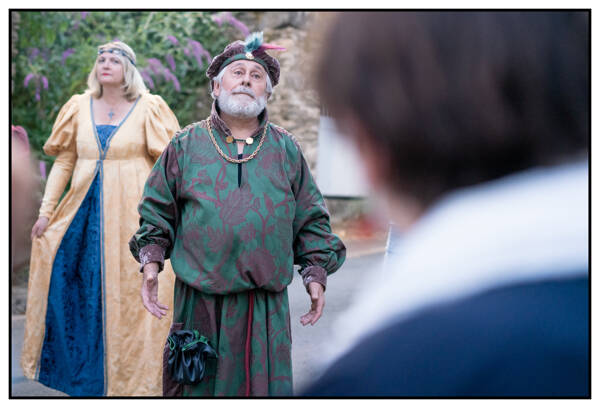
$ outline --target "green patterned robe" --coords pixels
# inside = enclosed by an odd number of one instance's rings
[[[263,146],[255,158],[243,164],[229,163],[219,155],[209,136],[206,120],[186,127],[173,138],[155,165],[147,181],[139,208],[141,226],[130,242],[131,252],[142,265],[151,262],[161,263],[169,257],[177,279],[175,283],[173,329],[196,329],[207,338],[218,353],[218,360],[209,360],[205,378],[197,386],[182,386],[171,381],[165,370],[163,381],[165,395],[211,396],[254,395],[292,395],[291,336],[287,288],[293,277],[293,264],[299,265],[305,285],[314,280],[325,286],[327,275],[337,270],[345,260],[345,246],[331,230],[328,211],[296,140],[285,130],[268,122],[266,110],[259,117],[260,125],[254,137],[256,143],[244,147],[243,157],[249,156],[260,141],[264,126],[268,127]],[[210,118],[213,134],[222,150],[232,158],[237,158],[237,145],[224,142],[230,132],[214,107]]]

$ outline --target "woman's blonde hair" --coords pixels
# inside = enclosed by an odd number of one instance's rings
[[[136,57],[132,49],[126,44],[119,41],[115,41],[104,44],[98,47],[98,52],[102,49],[118,49],[123,52],[113,52],[113,55],[117,57],[121,61],[123,68],[123,74],[124,78],[122,88],[126,99],[130,100],[134,100],[143,93],[148,92],[141,75],[135,65]],[[102,96],[103,91],[102,86],[99,82],[97,76],[97,63],[98,59],[96,59],[94,66],[88,77],[88,89],[94,97],[98,98]]]

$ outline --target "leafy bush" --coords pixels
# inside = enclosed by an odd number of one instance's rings
[[[205,72],[212,56],[222,51],[226,44],[247,34],[248,28],[230,13],[129,11],[125,12],[38,12],[20,11],[14,18],[13,34],[17,34],[13,44],[13,67],[11,97],[11,123],[25,128],[28,133],[32,151],[42,160],[51,162],[52,158],[45,156],[42,151],[42,146],[49,136],[58,112],[64,103],[74,94],[82,93],[86,88],[87,77],[93,66],[98,45],[117,39],[129,44],[136,53],[138,67],[148,87],[152,93],[161,95],[174,112],[182,126],[206,117],[210,111],[211,100],[208,94],[208,82]]]

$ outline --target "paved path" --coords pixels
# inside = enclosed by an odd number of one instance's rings
[[[288,289],[290,301],[292,336],[292,356],[294,383],[294,391],[298,392],[312,380],[316,379],[320,372],[318,368],[323,345],[333,338],[332,322],[352,303],[361,283],[378,276],[383,258],[383,253],[347,259],[344,265],[334,274],[328,277],[326,296],[326,304],[323,315],[319,321],[313,326],[301,326],[299,317],[309,311],[309,297],[300,279],[294,279]]]
[[[25,396],[33,396],[54,397],[67,396],[64,393],[48,388],[37,382],[32,381],[25,378],[19,363],[20,359],[24,332],[24,315],[13,316],[11,324],[11,388],[10,395],[14,397]]]
[[[301,315],[305,314],[309,309],[309,298],[299,277],[295,277],[288,289],[290,302],[292,333],[292,352],[294,387],[296,391],[300,390],[312,379],[319,375],[318,367],[321,346],[333,336],[331,324],[340,313],[344,311],[352,301],[359,287],[360,283],[373,277],[374,272],[368,271],[377,271],[383,259],[383,252],[365,251],[362,256],[356,256],[348,258],[343,267],[328,279],[328,284],[325,310],[323,316],[315,326],[302,326],[299,321]],[[48,388],[38,383],[24,378],[19,363],[21,352],[24,330],[24,316],[16,316],[12,318],[11,347],[11,396],[15,397],[30,396],[58,397],[66,395]]]

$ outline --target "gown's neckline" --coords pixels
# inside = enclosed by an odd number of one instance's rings
[[[108,150],[110,146],[110,142],[116,133],[128,118],[135,108],[141,97],[141,96],[138,97],[128,112],[118,125],[113,129],[106,142],[106,146],[107,147],[103,148],[99,138],[97,130],[97,126],[115,126],[113,125],[97,125],[95,121],[93,109],[93,96],[90,95],[90,109],[92,124],[93,129],[100,155],[99,159],[104,160],[106,156]]]

